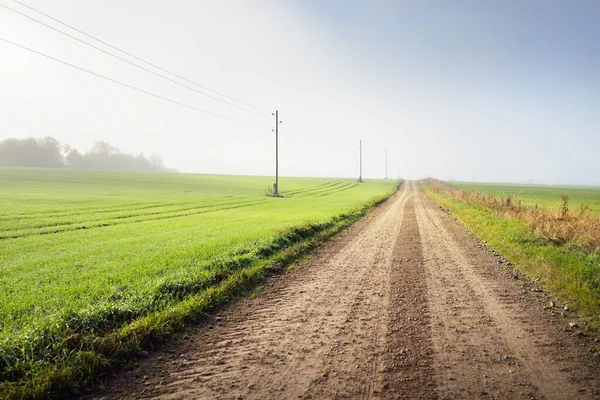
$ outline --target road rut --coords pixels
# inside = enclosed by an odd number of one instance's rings
[[[416,183],[408,182],[389,200],[334,241],[326,245],[309,261],[283,276],[274,278],[261,294],[224,310],[213,325],[196,328],[181,344],[169,346],[141,362],[139,373],[123,374],[107,381],[101,395],[107,398],[206,399],[413,398],[592,398],[600,396],[598,364],[587,352],[581,341],[565,332],[563,322],[546,318],[539,305],[448,215],[428,199]]]

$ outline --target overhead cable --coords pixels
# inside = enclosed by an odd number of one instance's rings
[[[270,127],[262,126],[215,113],[187,104],[178,101],[128,84],[111,78],[106,76],[78,66],[25,46],[1,37],[0,40],[4,42],[28,51],[76,69],[98,77],[129,88],[134,90],[169,102],[175,104],[207,114],[234,122],[247,125],[261,129],[271,129]]]
[[[0,3],[0,7],[3,7],[33,21],[77,41],[103,53],[120,60],[126,63],[173,83],[192,91],[220,102],[242,110],[262,117],[269,118],[268,116],[224,100],[201,91],[158,73],[117,55],[79,38],[26,14]],[[16,0],[12,0],[62,24],[106,45],[156,68],[166,72],[183,80],[190,82],[186,79],[143,60],[129,53],[123,51],[77,29],[59,21],[39,11]],[[214,91],[192,82],[196,85],[212,92]],[[229,97],[220,93],[215,92],[224,97]],[[243,103],[232,98],[233,100],[243,104]],[[254,108],[257,107],[247,105]]]

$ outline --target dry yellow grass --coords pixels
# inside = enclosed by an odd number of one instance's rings
[[[482,206],[492,210],[504,218],[514,219],[522,221],[530,228],[533,234],[557,244],[570,244],[594,251],[600,249],[600,216],[589,214],[589,208],[585,205],[581,205],[575,210],[570,209],[568,194],[564,192],[561,197],[562,205],[558,211],[543,210],[536,205],[532,207],[522,206],[521,201],[515,202],[511,196],[498,197],[472,190],[457,189],[443,182],[433,179],[428,179],[426,183],[434,190],[441,194],[461,200],[475,202]]]

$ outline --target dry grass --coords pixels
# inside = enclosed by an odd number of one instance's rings
[[[524,222],[535,236],[548,240],[556,244],[570,244],[594,251],[600,250],[600,216],[589,214],[589,206],[582,204],[575,210],[570,209],[568,193],[561,193],[561,208],[557,211],[546,211],[541,209],[536,205],[532,207],[523,207],[520,200],[516,202],[510,195],[500,197],[471,190],[457,189],[443,182],[433,179],[428,179],[426,183],[434,190],[439,193],[456,199],[474,202],[493,211],[504,218],[520,220]]]

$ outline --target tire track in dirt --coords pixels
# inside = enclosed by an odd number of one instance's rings
[[[378,230],[376,236],[370,238],[382,241],[383,247],[378,247],[360,282],[360,286],[354,296],[353,303],[342,324],[336,331],[334,342],[322,363],[322,375],[312,382],[304,397],[317,399],[328,398],[360,398],[367,399],[374,398],[378,393],[376,386],[381,359],[383,338],[385,337],[387,318],[387,311],[390,299],[389,279],[394,255],[393,250],[403,221],[405,205],[412,196],[412,190],[405,188],[400,196],[401,203],[394,212],[391,224],[384,230]]]
[[[372,398],[380,350],[379,341],[384,331],[382,322],[387,309],[388,281],[393,248],[397,237],[408,192],[403,189],[368,217],[343,234],[341,238],[300,268],[281,279],[282,284],[235,308],[224,318],[227,322],[204,332],[204,336],[194,336],[193,342],[177,349],[177,353],[156,364],[151,361],[142,366],[142,374],[149,376],[131,392],[124,378],[115,380],[114,385],[124,387],[127,393],[120,392],[116,397],[177,399],[190,398],[240,399],[293,398]]]
[[[430,334],[430,325],[427,282],[424,271],[421,239],[416,217],[413,196],[407,202],[401,229],[395,245],[389,282],[390,300],[388,307],[388,313],[386,339],[383,352],[383,362],[378,379],[379,389],[379,397],[383,399],[435,399],[435,383],[433,379],[433,349]]]
[[[268,282],[266,289],[255,298],[238,302],[184,338],[183,343],[172,344],[140,363],[139,370],[120,375],[105,383],[107,387],[93,397],[118,398],[195,399],[362,399],[561,398],[600,398],[599,362],[587,354],[582,342],[568,334],[559,322],[548,320],[539,306],[502,267],[498,266],[456,222],[426,197],[421,188],[409,181],[389,200],[332,242],[324,245],[316,256],[303,265]]]
[[[425,196],[422,190],[418,190],[415,197],[417,218],[423,242],[423,252],[428,281],[437,387],[441,398],[527,398],[564,399],[591,398],[598,380],[582,362],[586,357],[576,345],[540,317],[540,312],[523,298],[521,287],[497,273],[499,269],[489,257],[485,257],[460,227]]]

